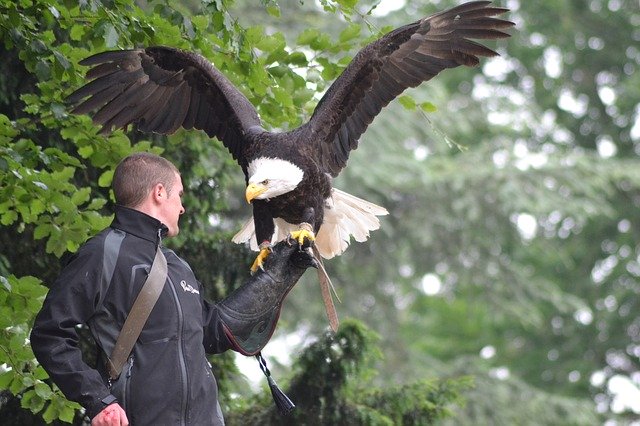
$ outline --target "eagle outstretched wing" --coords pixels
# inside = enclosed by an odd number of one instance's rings
[[[203,56],[169,47],[157,46],[141,49],[102,52],[85,59],[79,64],[93,67],[86,73],[91,82],[72,93],[66,100],[76,105],[72,112],[82,114],[99,109],[93,116],[93,122],[102,126],[101,133],[108,133],[113,129],[121,128],[133,123],[140,131],[171,134],[181,127],[188,129],[194,128],[203,130],[211,137],[218,137],[242,166],[245,161],[241,154],[245,134],[253,127],[259,127],[261,123],[255,108],[239,90]]]
[[[429,80],[443,70],[463,65],[474,66],[480,62],[478,56],[497,56],[496,52],[469,39],[493,39],[510,37],[500,29],[510,28],[514,23],[493,17],[509,10],[504,8],[490,7],[491,1],[474,1],[422,19],[394,30],[363,48],[328,90],[318,104],[307,126],[312,135],[308,139],[317,153],[326,172],[335,177],[346,165],[350,151],[357,148],[359,138],[382,108],[406,89],[417,86],[423,82]]]

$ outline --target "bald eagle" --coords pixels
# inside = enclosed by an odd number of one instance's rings
[[[246,177],[246,199],[253,204],[253,217],[232,240],[239,243],[251,240],[252,246],[261,250],[251,269],[259,267],[269,252],[269,245],[290,233],[300,241],[311,240],[321,257],[329,258],[344,252],[352,235],[356,241],[365,241],[370,231],[380,227],[377,216],[387,214],[385,209],[332,187],[332,181],[346,165],[350,152],[357,148],[360,137],[381,109],[405,90],[432,78],[444,69],[478,65],[480,56],[492,57],[498,53],[470,39],[496,39],[510,36],[501,30],[511,27],[513,23],[495,17],[509,10],[491,6],[491,1],[472,1],[395,29],[361,49],[320,100],[308,122],[288,132],[271,132],[263,128],[255,107],[220,71],[199,54],[162,46],[99,53],[83,60],[79,64],[93,67],[86,74],[90,82],[67,97],[74,106],[73,113],[81,114],[96,111],[92,118],[105,134],[133,123],[140,131],[170,134],[181,128],[203,130],[208,136],[218,138],[240,165]]]

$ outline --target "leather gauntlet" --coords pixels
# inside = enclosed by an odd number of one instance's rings
[[[260,270],[246,282],[217,304],[220,317],[224,325],[224,331],[236,350],[244,355],[249,356],[255,355],[264,347],[271,337],[275,329],[285,297],[309,266],[316,266],[315,260],[310,254],[295,242],[283,241],[274,246],[264,265],[264,269]]]

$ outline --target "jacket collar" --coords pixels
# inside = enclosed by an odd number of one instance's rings
[[[167,236],[168,228],[162,222],[155,218],[137,210],[116,204],[115,209],[115,217],[110,227],[117,229],[157,244],[160,242],[158,236],[159,232],[161,237]]]

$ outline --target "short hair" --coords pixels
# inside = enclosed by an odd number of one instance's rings
[[[169,161],[157,155],[144,152],[132,154],[124,158],[118,165],[115,170],[112,182],[112,187],[117,204],[132,208],[137,207],[142,204],[153,188],[160,183],[166,188],[168,194],[170,193],[174,183],[179,172],[175,165]]]

